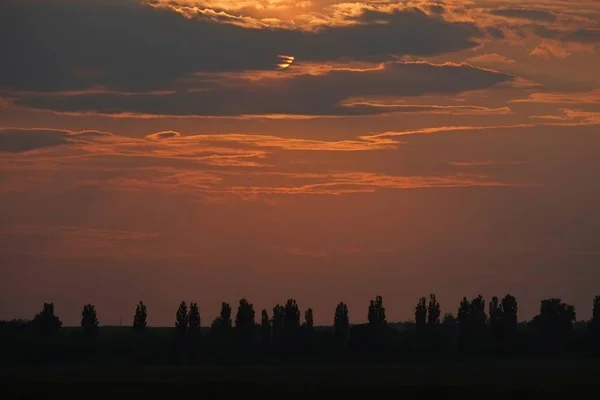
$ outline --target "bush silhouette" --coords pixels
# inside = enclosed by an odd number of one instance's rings
[[[62,321],[55,315],[54,310],[54,303],[44,303],[42,311],[35,315],[32,321],[33,326],[37,332],[45,336],[55,335],[62,325]]]

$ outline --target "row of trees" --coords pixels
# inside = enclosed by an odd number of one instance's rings
[[[350,324],[348,305],[342,302],[335,307],[332,328],[314,326],[313,309],[307,308],[302,322],[299,304],[293,298],[274,307],[270,315],[264,308],[257,324],[253,305],[243,298],[239,302],[235,318],[232,319],[232,308],[228,303],[222,302],[219,316],[212,321],[208,335],[201,334],[201,318],[197,303],[181,302],[176,312],[172,339],[193,347],[200,343],[210,352],[221,352],[225,349],[235,348],[237,353],[255,356],[259,353],[273,353],[281,355],[309,354],[318,348],[333,349],[340,356],[351,354],[387,354],[400,351],[422,354],[438,354],[456,350],[460,354],[472,355],[491,354],[514,354],[535,348],[541,353],[557,354],[565,351],[574,343],[580,346],[582,341],[575,334],[576,311],[573,306],[555,298],[541,301],[539,314],[527,323],[518,323],[518,304],[515,297],[507,295],[500,299],[494,296],[486,309],[486,302],[481,295],[472,299],[462,298],[456,316],[448,312],[442,318],[441,307],[435,295],[419,299],[415,308],[413,323],[403,325],[403,329],[395,329],[387,320],[383,298],[378,296],[368,304],[367,324]],[[26,323],[27,331],[38,337],[54,337],[63,324],[55,314],[53,303],[47,303],[31,322]],[[600,353],[600,295],[593,301],[593,314],[585,334],[586,347],[594,353]],[[95,307],[90,303],[82,308],[80,336],[89,339],[98,337],[99,323]],[[132,328],[138,341],[147,336],[147,307],[142,301],[136,306]],[[11,330],[6,328],[11,323],[3,323],[2,333]]]

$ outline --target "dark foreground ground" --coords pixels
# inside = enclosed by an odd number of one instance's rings
[[[421,394],[432,393],[456,394],[468,392],[486,394],[501,392],[520,394],[536,393],[545,395],[561,393],[597,393],[600,388],[600,361],[587,360],[583,361],[553,361],[477,363],[473,362],[429,365],[357,366],[300,366],[196,367],[35,367],[0,368],[1,398],[54,398],[58,396],[73,398],[117,398],[164,395],[171,397],[188,391],[194,398],[205,394],[212,398],[230,398],[240,395],[253,395],[266,396],[272,394],[289,396],[310,394],[347,395],[363,393],[374,395],[380,393],[386,396],[412,392]]]

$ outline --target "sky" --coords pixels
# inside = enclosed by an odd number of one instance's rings
[[[30,318],[51,300],[65,325],[78,325],[83,304],[95,303],[101,324],[130,324],[138,300],[147,303],[150,326],[171,326],[180,301],[198,301],[204,326],[217,316],[222,300],[234,305],[245,296],[259,312],[295,297],[302,309],[313,307],[317,324],[331,324],[336,303],[347,302],[352,323],[366,321],[369,300],[382,294],[389,321],[411,320],[419,297],[436,292],[443,312],[456,312],[461,297],[516,295],[521,320],[533,317],[543,298],[558,297],[577,306],[578,320],[590,317],[593,297],[600,293],[600,2],[594,0],[370,1],[313,0],[2,0],[0,10],[0,318]]]

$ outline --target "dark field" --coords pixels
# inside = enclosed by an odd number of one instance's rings
[[[325,391],[341,394],[352,394],[362,390],[391,394],[395,385],[405,391],[432,392],[501,392],[554,394],[558,392],[581,392],[592,389],[600,382],[600,362],[594,360],[578,361],[563,361],[554,361],[475,363],[456,363],[428,365],[348,366],[296,366],[200,367],[123,367],[119,368],[35,367],[3,368],[1,374],[5,398],[35,398],[58,395],[71,395],[75,397],[105,398],[124,395],[167,393],[171,394],[188,391],[210,393],[210,398],[232,396],[239,392],[256,395],[278,392],[287,395],[316,393]]]

